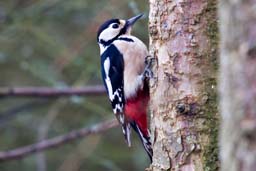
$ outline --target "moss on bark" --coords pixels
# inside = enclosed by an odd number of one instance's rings
[[[216,78],[218,66],[218,57],[219,53],[218,49],[219,37],[219,32],[217,20],[218,20],[217,15],[217,1],[213,0],[209,0],[206,10],[208,15],[206,17],[208,22],[206,31],[206,35],[208,36],[211,46],[210,50],[207,56],[209,65],[212,70],[212,78],[210,77],[206,78],[206,82],[205,91],[208,94],[209,98],[204,106],[206,115],[210,118],[206,120],[206,124],[208,128],[209,140],[209,144],[205,146],[205,149],[203,153],[204,165],[204,171],[213,171],[219,169],[219,161],[218,154],[219,156],[218,143],[218,136],[219,120],[220,118],[218,112],[218,108],[217,85],[217,78]]]

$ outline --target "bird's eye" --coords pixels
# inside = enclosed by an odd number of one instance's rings
[[[113,23],[112,28],[116,29],[120,26],[118,24],[114,24]]]

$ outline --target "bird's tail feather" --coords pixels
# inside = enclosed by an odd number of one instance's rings
[[[119,113],[117,114],[116,115],[117,119],[120,123],[122,128],[122,131],[124,135],[126,142],[130,148],[131,144],[131,127],[130,123],[126,121],[125,115],[123,113]]]
[[[152,159],[153,153],[152,146],[149,134],[149,130],[146,135],[142,131],[138,125],[139,124],[134,123],[136,122],[132,122],[130,123],[133,128],[138,134],[145,150],[147,153],[152,163]]]
[[[131,127],[130,123],[124,123],[122,126],[122,130],[127,144],[128,144],[129,147],[131,147]]]

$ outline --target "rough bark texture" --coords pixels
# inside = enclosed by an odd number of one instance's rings
[[[221,111],[222,116],[221,133],[221,151],[222,171],[252,171],[256,170],[256,0],[222,0],[220,3],[220,8],[219,12],[220,16],[221,34],[221,55],[220,59],[221,63],[220,72]]]
[[[150,80],[151,92],[151,124],[154,156],[150,170],[157,171],[173,170],[174,171],[212,171],[217,170],[219,166],[218,161],[217,139],[218,119],[216,96],[216,78],[218,30],[217,30],[216,7],[217,1],[213,0],[150,0],[149,30],[150,34],[150,54],[157,59],[153,68],[154,78]]]

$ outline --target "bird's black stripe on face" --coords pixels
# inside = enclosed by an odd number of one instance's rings
[[[110,40],[109,41],[99,40],[99,44],[100,42],[104,47],[105,45],[105,47],[109,45],[115,40],[120,40],[128,42],[134,42],[134,40],[130,38],[124,37],[118,37],[125,33],[123,30],[122,32],[123,28],[121,31],[117,36]]]
[[[102,44],[104,47],[108,46],[115,40],[119,38],[119,36],[120,36],[126,33],[127,30],[129,26],[128,27],[127,22],[124,26],[120,31],[118,35],[111,39],[107,41],[101,40],[99,40],[99,37],[102,31],[108,28],[111,24],[115,23],[120,24],[120,20],[118,19],[113,19],[106,21],[99,29],[97,35],[97,39],[98,43]],[[119,39],[122,40],[124,40],[129,42],[133,42],[133,40],[126,38],[128,39],[124,38]]]
[[[130,38],[124,37],[119,37],[118,40],[121,40],[129,42],[134,42],[134,40]]]

